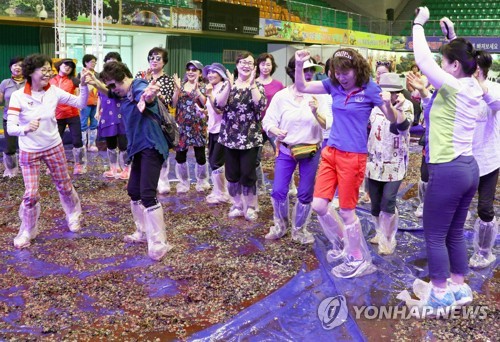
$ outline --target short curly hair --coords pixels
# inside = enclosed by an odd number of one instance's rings
[[[157,54],[162,56],[163,63],[166,65],[168,62],[168,51],[163,48],[159,47],[153,47],[148,53],[148,63],[149,61],[149,57],[153,55],[153,54]]]
[[[100,74],[100,78],[105,82],[108,81],[108,82],[113,80],[117,82],[122,82],[126,77],[133,78],[132,74],[128,68],[124,63],[116,61],[111,61],[106,63],[105,62],[103,69]]]
[[[257,77],[260,76],[260,69],[259,67],[260,63],[264,62],[268,59],[270,59],[272,66],[272,68],[270,74],[273,75],[277,68],[278,67],[276,63],[273,55],[269,53],[261,53],[257,58],[256,63],[257,67],[256,74]]]
[[[330,66],[331,74],[330,78],[333,84],[337,86],[340,84],[334,75],[336,70],[342,71],[346,71],[352,69],[355,71],[356,79],[355,86],[360,87],[369,82],[371,73],[371,69],[369,64],[367,60],[357,51],[351,48],[344,48],[336,51],[333,56],[330,60]]]
[[[32,85],[31,84],[32,81],[31,76],[35,71],[36,69],[41,68],[47,63],[49,63],[52,69],[52,61],[50,57],[46,55],[40,54],[33,54],[28,56],[24,60],[22,64],[22,73],[28,84]]]
[[[104,60],[105,64],[108,60],[113,59],[114,59],[119,62],[123,62],[122,61],[121,55],[117,52],[111,51],[113,52],[109,52],[105,55]]]

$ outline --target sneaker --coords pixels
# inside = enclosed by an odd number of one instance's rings
[[[495,255],[490,251],[486,256],[482,253],[478,252],[475,252],[469,261],[469,266],[473,268],[485,268],[492,264],[496,259]]]
[[[304,227],[305,228],[295,229],[297,230],[292,229],[292,240],[298,242],[302,244],[310,244],[314,242],[315,241],[314,236],[311,232],[310,232]]]
[[[104,172],[103,175],[106,178],[118,178],[118,170],[116,169],[111,168],[110,170]]]
[[[92,145],[90,146],[89,146],[87,150],[90,152],[98,152],[98,149],[96,145]]]
[[[256,221],[258,219],[258,215],[256,210],[255,209],[250,207],[251,208],[248,208],[246,213],[245,214],[245,219],[248,221]]]
[[[146,243],[147,241],[145,234],[141,232],[136,230],[133,234],[127,235],[124,236],[124,241],[128,243]]]
[[[381,233],[377,232],[374,237],[369,240],[370,243],[373,244],[378,244],[380,239],[380,234]]]
[[[365,258],[358,260],[354,259],[352,256],[348,256],[343,263],[333,268],[331,271],[333,275],[339,278],[352,278],[361,274],[367,269],[370,264]]]
[[[431,317],[446,317],[449,313],[454,307],[456,303],[454,295],[448,286],[444,295],[445,296],[438,296],[436,293],[435,287],[433,286],[428,297],[423,306],[425,308],[422,312],[422,318]]]
[[[127,166],[122,170],[122,172],[118,174],[118,178],[124,180],[128,180],[130,176],[130,168],[131,167]]]
[[[243,217],[244,215],[243,210],[237,207],[232,206],[228,214],[228,217],[231,218]]]
[[[467,305],[471,303],[473,299],[473,296],[472,291],[469,285],[465,283],[461,284],[457,284],[455,283],[450,279],[447,281],[449,288],[453,293],[456,303],[456,305],[463,306]]]

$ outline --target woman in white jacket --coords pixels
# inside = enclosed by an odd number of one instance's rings
[[[24,88],[19,89],[13,93],[9,104],[8,115],[8,134],[19,137],[19,163],[21,167],[25,186],[25,191],[19,211],[21,222],[20,230],[14,241],[14,247],[19,248],[28,247],[37,234],[37,223],[40,213],[39,195],[38,188],[41,161],[45,162],[48,168],[59,195],[66,217],[69,230],[75,232],[80,231],[80,223],[81,207],[79,198],[72,184],[68,171],[64,149],[58,129],[55,113],[58,104],[65,104],[83,109],[87,102],[88,92],[87,81],[88,69],[83,69],[81,73],[80,95],[76,96],[68,93],[61,89],[50,85],[49,81],[52,75],[52,62],[49,56],[38,54],[27,56],[22,65],[23,75],[27,82]]]

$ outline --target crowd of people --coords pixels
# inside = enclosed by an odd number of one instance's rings
[[[356,49],[340,48],[322,66],[305,50],[296,51],[284,68],[292,83],[286,87],[272,76],[278,66],[272,54],[264,53],[256,58],[248,51],[236,56],[234,74],[219,63],[204,65],[196,60],[186,61],[185,75],[167,75],[163,70],[168,61],[168,51],[157,46],[147,53],[149,68],[133,76],[117,52],[107,53],[101,73],[95,72],[96,56],[84,55],[82,62],[84,67],[77,78],[73,59],[62,59],[55,64],[57,74],[52,76],[52,58],[38,54],[12,59],[9,66],[12,76],[0,84],[0,102],[5,101],[4,121],[7,145],[3,155],[6,176],[13,177],[18,173],[17,144],[19,148],[19,165],[24,179],[25,191],[19,211],[21,226],[13,242],[16,248],[28,247],[37,234],[37,223],[40,212],[38,185],[41,161],[46,163],[65,210],[69,231],[80,231],[81,204],[70,178],[62,141],[64,130],[68,125],[72,138],[75,176],[87,172],[87,151],[94,152],[97,133],[106,140],[109,169],[103,177],[126,179],[135,231],[123,238],[128,243],[147,243],[149,257],[160,261],[172,247],[167,241],[165,217],[156,195],[170,193],[169,155],[172,151],[154,117],[160,118],[159,101],[174,109],[180,135],[179,145],[174,148],[178,195],[189,191],[191,180],[187,159],[188,147],[194,148],[196,191],[204,193],[211,189],[205,200],[212,204],[230,203],[228,219],[243,217],[249,221],[258,220],[258,196],[267,195],[261,164],[262,145],[268,140],[276,154],[272,192],[273,224],[264,238],[271,240],[281,239],[291,226],[291,239],[303,244],[314,243],[314,235],[308,229],[311,213],[315,212],[330,244],[326,259],[335,265],[330,272],[341,279],[361,276],[372,267],[372,257],[356,212],[361,184],[365,184],[376,234],[369,242],[377,244],[379,254],[394,254],[399,217],[395,199],[408,168],[410,128],[415,119],[423,113],[426,129],[423,141],[422,177],[419,183],[420,206],[415,216],[422,216],[432,290],[424,302],[434,310],[472,302],[472,291],[464,281],[469,267],[488,267],[495,259],[492,250],[498,231],[493,205],[500,164],[500,88],[486,79],[493,60],[487,52],[475,50],[468,40],[456,37],[453,24],[447,17],[441,20],[443,30],[449,42],[443,46],[441,67],[435,62],[426,42],[424,27],[430,15],[426,7],[420,7],[413,26],[415,68],[408,74],[405,88],[390,62],[379,61],[374,79],[368,62]],[[478,217],[475,223],[474,254],[468,261],[463,229],[471,199],[479,190]],[[294,173],[297,166],[299,180],[296,199],[290,219],[290,190],[294,185]],[[339,211],[332,202],[337,195]]]

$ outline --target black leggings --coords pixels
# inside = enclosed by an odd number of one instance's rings
[[[206,163],[205,146],[193,146],[194,151],[195,155],[196,163],[200,165],[204,165]],[[176,159],[177,163],[182,164],[186,162],[187,160],[187,155],[188,149],[185,150],[182,150],[176,151],[175,161]]]
[[[117,148],[118,145],[119,150],[123,152],[127,150],[127,139],[125,134],[120,134],[120,135],[108,137],[105,137],[107,146],[108,149],[113,150]]]
[[[495,198],[496,185],[498,180],[499,173],[499,169],[496,170],[488,174],[481,176],[479,180],[478,193],[478,215],[480,219],[484,222],[491,222],[494,218],[495,214],[494,207],[493,203]]]

